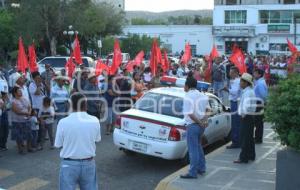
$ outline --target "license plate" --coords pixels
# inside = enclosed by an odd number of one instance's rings
[[[132,145],[132,149],[139,152],[146,153],[147,151],[147,145],[143,143],[135,142],[133,142]]]

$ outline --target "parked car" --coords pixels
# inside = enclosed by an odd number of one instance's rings
[[[41,73],[45,71],[45,64],[50,64],[52,68],[53,68],[55,72],[59,72],[61,69],[65,68],[66,62],[68,61],[69,57],[65,56],[52,56],[50,57],[46,57],[41,60],[38,62],[39,72]],[[86,66],[84,67],[93,68],[95,67],[95,62],[92,58],[88,57],[82,57],[83,63]]]
[[[186,161],[188,156],[188,150],[186,140],[186,127],[184,124],[184,117],[182,113],[183,100],[185,93],[183,88],[173,87],[161,87],[146,92],[143,97],[140,98],[131,109],[121,113],[118,117],[115,124],[115,129],[113,135],[114,144],[126,152],[135,152],[147,155],[158,157],[169,160],[182,159]],[[213,114],[208,121],[209,125],[206,129],[201,143],[205,146],[209,145],[219,140],[229,138],[231,129],[231,124],[230,109],[223,106],[219,98],[212,94],[205,92],[200,92],[209,97],[209,104],[212,110]]]
[[[127,53],[122,53],[122,65],[127,64],[130,60],[130,55]],[[111,66],[113,58],[113,54],[109,54],[107,57],[106,62],[109,66]]]

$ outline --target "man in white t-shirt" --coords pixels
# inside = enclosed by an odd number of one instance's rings
[[[94,190],[98,189],[96,174],[96,167],[94,158],[96,155],[96,142],[100,142],[101,138],[100,125],[99,120],[95,117],[87,114],[87,98],[83,94],[77,93],[71,96],[71,103],[73,111],[69,116],[60,120],[57,127],[57,131],[55,141],[55,147],[61,148],[60,156],[62,160],[60,169],[59,190],[75,190],[78,183],[80,189],[87,190]]]
[[[206,170],[205,162],[205,158],[202,146],[199,140],[203,134],[205,129],[207,126],[207,114],[209,104],[208,103],[208,97],[202,93],[201,93],[196,89],[197,85],[197,80],[192,77],[188,77],[186,80],[185,87],[186,94],[184,98],[183,105],[183,111],[185,123],[187,127],[187,143],[189,155],[190,163],[190,168],[188,173],[179,177],[187,179],[192,179],[197,178],[197,173],[202,176]]]
[[[42,82],[42,79],[39,72],[33,72],[32,74],[33,82],[30,83],[29,88],[29,92],[31,97],[32,103],[32,108],[36,110],[37,110],[37,114],[40,109],[41,109],[43,104],[43,100],[45,96],[45,88]]]

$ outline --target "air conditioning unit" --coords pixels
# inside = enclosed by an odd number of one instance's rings
[[[261,36],[260,38],[260,42],[264,43],[269,41],[269,37],[267,36]]]

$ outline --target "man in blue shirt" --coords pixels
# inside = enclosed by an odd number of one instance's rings
[[[260,69],[256,69],[253,74],[255,79],[254,84],[255,84],[254,88],[255,94],[258,100],[257,101],[257,105],[255,119],[255,143],[257,144],[261,144],[263,141],[264,121],[263,123],[264,115],[264,109],[266,102],[268,94],[268,88],[266,84],[266,82],[264,78],[264,71]]]

